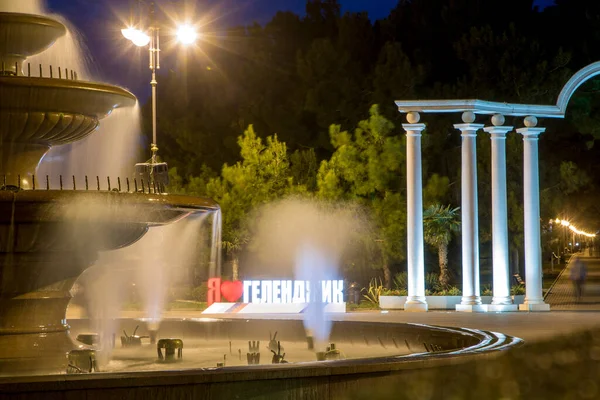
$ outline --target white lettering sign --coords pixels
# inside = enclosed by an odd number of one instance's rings
[[[252,281],[243,281],[243,302],[259,304],[272,303],[280,304],[317,302],[328,303],[344,303],[343,292],[344,280],[327,280],[314,282],[315,288],[311,295],[311,282],[300,280],[295,281],[287,280],[254,280]]]

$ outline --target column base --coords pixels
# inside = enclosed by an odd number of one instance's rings
[[[518,310],[518,305],[514,304],[487,304],[489,305],[484,305],[486,312],[517,312]]]
[[[486,312],[486,305],[476,304],[466,304],[468,305],[462,304],[457,304],[455,307],[456,311],[461,312]]]
[[[408,303],[408,302],[404,304],[404,311],[411,312],[427,312],[428,310],[428,304],[426,303]]]
[[[545,303],[532,304],[528,304],[527,303],[519,305],[519,309],[520,311],[539,312],[546,312],[550,311],[550,305]]]
[[[482,303],[481,298],[478,294],[477,296],[463,296],[462,295],[460,304],[463,305],[481,305]]]
[[[511,296],[493,296],[491,304],[494,305],[511,305],[513,304],[513,300]]]

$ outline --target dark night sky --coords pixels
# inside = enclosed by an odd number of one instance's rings
[[[51,11],[63,15],[80,31],[95,63],[100,79],[129,88],[144,102],[149,93],[149,73],[147,69],[147,55],[131,48],[127,49],[127,41],[120,35],[121,21],[129,15],[129,0],[45,0]],[[204,0],[194,2],[204,6],[195,10],[195,15],[210,15],[213,21],[207,28],[216,33],[221,28],[234,25],[249,24],[255,21],[261,23],[268,22],[277,11],[292,11],[298,14],[303,14],[306,0]],[[342,11],[367,11],[372,20],[384,18],[399,0],[340,0]],[[554,0],[535,0],[536,4],[542,7],[552,4]],[[168,54],[163,52],[163,65],[169,66]],[[186,0],[168,0],[168,3],[182,3]]]

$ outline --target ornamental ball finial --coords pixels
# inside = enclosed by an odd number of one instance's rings
[[[505,117],[501,114],[494,114],[491,119],[492,124],[495,126],[500,126],[504,124],[505,122]]]
[[[538,122],[538,119],[534,116],[527,116],[524,120],[524,125],[527,127],[533,127],[537,126]]]
[[[465,123],[473,123],[475,120],[475,114],[471,111],[464,111],[462,115],[462,121]]]
[[[409,112],[406,117],[409,124],[415,124],[419,122],[420,120],[420,114],[417,112]]]

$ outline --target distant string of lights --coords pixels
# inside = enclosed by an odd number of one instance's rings
[[[566,227],[576,234],[581,235],[592,238],[596,237],[596,234],[592,234],[578,229],[568,221],[557,218],[554,222],[561,225]]]

